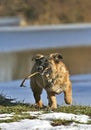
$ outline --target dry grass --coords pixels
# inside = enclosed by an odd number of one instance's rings
[[[54,1],[50,0],[51,1],[43,0],[24,0],[14,0],[16,1],[8,0],[0,1],[0,16],[13,16],[17,15],[22,17],[26,19],[29,24],[53,24],[68,23],[85,22],[91,22],[91,14],[90,16],[91,8],[90,0],[58,0]]]

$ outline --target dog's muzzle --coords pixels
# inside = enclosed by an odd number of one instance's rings
[[[38,72],[42,73],[43,71],[43,66],[39,66],[37,69]]]

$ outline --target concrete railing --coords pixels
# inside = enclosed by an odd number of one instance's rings
[[[38,26],[30,27],[32,26],[22,27],[1,27],[0,30],[0,81],[6,81],[23,78],[24,76],[25,78],[26,74],[29,74],[31,69],[32,64],[31,59],[32,55],[33,55],[38,52],[47,53],[49,50],[45,51],[44,51],[40,49],[55,48],[59,48],[59,50],[55,49],[54,50],[50,49],[50,51],[50,52],[55,51],[59,51],[59,53],[62,48],[65,61],[71,73],[77,74],[78,73],[91,73],[91,68],[90,70],[91,64],[91,55],[90,57],[91,48],[90,50],[91,44],[91,24],[71,24],[69,25],[54,25]],[[74,47],[87,47],[88,45],[88,48],[79,50],[77,49],[66,50],[66,48]],[[38,51],[32,51],[34,50],[40,50]]]
[[[9,26],[16,26],[20,25],[21,19],[18,17],[0,17],[0,27]]]
[[[33,26],[21,27],[4,27],[0,28],[0,52],[17,51],[29,49],[36,49],[52,47],[62,47],[79,46],[84,46],[91,45],[91,24],[69,24],[67,25],[53,25],[41,26],[37,26],[31,27]]]

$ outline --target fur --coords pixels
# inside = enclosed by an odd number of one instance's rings
[[[43,107],[43,104],[41,100],[41,94],[43,89],[45,89],[47,93],[48,101],[50,103],[48,103],[51,108],[56,109],[57,107],[56,94],[59,94],[63,92],[64,94],[64,99],[67,104],[72,104],[72,87],[71,82],[69,76],[69,72],[66,67],[64,63],[62,61],[62,55],[58,53],[53,53],[51,54],[47,57],[43,55],[39,54],[34,57],[36,58],[32,58],[35,60],[35,63],[31,71],[31,73],[33,73],[37,71],[41,72],[40,73],[32,77],[31,80],[30,84],[31,88],[32,89],[36,104],[37,104],[39,108]],[[37,61],[36,59],[37,57]]]

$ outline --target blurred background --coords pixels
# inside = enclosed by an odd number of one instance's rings
[[[50,1],[46,0],[13,0],[0,0],[0,16],[3,17],[9,17],[14,16],[18,17],[18,16],[25,20],[27,24],[32,25],[56,24],[69,23],[71,23],[88,22],[86,23],[91,22],[91,17],[90,13],[91,9],[91,5],[90,0],[68,0],[70,1],[64,0],[55,0],[57,1],[48,0]]]
[[[80,104],[91,105],[90,98],[91,98],[90,94],[91,86],[91,14],[90,16],[91,10],[91,4],[90,0],[54,0],[56,1],[50,0],[0,0],[0,91],[8,94],[6,95],[11,96],[18,91],[19,94],[16,97],[16,94],[14,98],[23,99],[26,101],[28,97],[22,97],[20,93],[24,96],[25,90],[27,96],[28,90],[18,88],[21,81],[26,75],[30,74],[31,68],[33,64],[32,57],[34,55],[37,53],[47,54],[51,53],[56,52],[62,53],[64,59],[63,60],[69,70],[71,78],[73,85],[73,92],[74,102]],[[33,101],[28,100],[29,102]],[[12,86],[9,88],[7,87]]]

